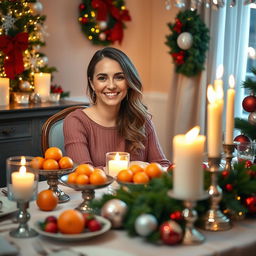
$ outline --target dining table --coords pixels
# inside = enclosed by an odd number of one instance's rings
[[[111,229],[101,235],[92,237],[90,239],[74,240],[76,239],[63,240],[51,238],[41,235],[30,238],[14,238],[9,235],[9,229],[18,227],[17,223],[6,225],[14,215],[14,212],[0,217],[0,237],[15,246],[18,251],[18,255],[30,256],[39,255],[52,255],[48,254],[39,253],[35,245],[39,244],[48,249],[55,248],[71,248],[75,251],[87,256],[168,256],[172,255],[177,256],[240,256],[245,255],[249,256],[256,255],[256,219],[252,218],[233,222],[232,228],[227,231],[220,231],[216,232],[201,230],[200,231],[206,238],[202,244],[196,245],[187,245],[179,244],[170,246],[162,244],[157,245],[149,243],[142,237],[138,236],[134,237],[130,237],[126,231],[121,229]],[[47,216],[52,215],[58,216],[63,211],[67,209],[74,209],[83,201],[81,192],[65,186],[59,185],[62,191],[70,196],[70,200],[64,203],[58,204],[56,208],[52,211],[41,211],[38,207],[35,201],[30,201],[28,211],[30,214],[30,219],[28,223],[31,229],[37,220],[44,220]],[[99,198],[108,191],[107,188],[95,189],[95,197]],[[48,188],[46,181],[38,182],[38,192]]]

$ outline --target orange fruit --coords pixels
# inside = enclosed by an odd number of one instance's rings
[[[68,176],[68,183],[72,184],[76,184],[76,180],[77,176],[78,176],[76,172],[72,172],[74,173],[70,173]]]
[[[131,170],[134,174],[138,172],[143,172],[144,170],[140,165],[134,164],[135,165],[131,165],[129,168],[129,170]]]
[[[45,151],[45,159],[53,159],[57,161],[59,161],[63,155],[62,154],[61,148],[60,150],[58,147],[51,147],[49,148]]]
[[[70,209],[63,211],[59,216],[57,220],[57,222],[58,228],[61,233],[68,234],[77,234],[81,233],[84,229],[85,223],[84,218],[82,213],[76,210]]]
[[[80,185],[84,185],[89,183],[89,177],[85,174],[79,174],[78,176],[77,174],[76,180],[76,184]]]
[[[90,179],[90,183],[94,185],[102,185],[106,183],[107,181],[107,177],[105,173],[100,169],[95,169],[92,173],[89,178]]]
[[[59,164],[59,168],[64,169],[68,168],[72,168],[73,166],[73,161],[70,157],[66,156],[63,157],[62,156],[58,163]]]
[[[38,194],[36,202],[39,209],[45,211],[49,211],[54,210],[58,203],[58,198],[54,191],[47,189],[49,190],[43,190]]]
[[[53,159],[46,159],[43,163],[43,169],[46,170],[55,170],[59,169],[59,166],[57,161]]]
[[[145,167],[145,171],[150,178],[160,177],[162,175],[163,171],[163,169],[161,165],[157,163],[151,163]]]
[[[131,170],[127,169],[123,170],[122,170],[118,173],[117,178],[117,180],[123,182],[132,182],[133,176],[133,172]]]
[[[88,176],[90,176],[94,169],[93,166],[92,166],[89,164],[81,164],[78,166],[77,167],[75,171],[77,174],[84,174]]]
[[[133,182],[137,184],[145,184],[149,182],[149,178],[147,174],[144,172],[139,172],[135,174],[134,174],[133,178]]]
[[[37,169],[43,169],[43,165],[44,159],[43,157],[37,156],[38,157],[34,157],[31,161],[31,164],[32,168]]]

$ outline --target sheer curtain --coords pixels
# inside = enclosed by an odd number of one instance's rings
[[[237,4],[233,9],[228,6],[221,8],[217,11],[202,7],[198,12],[210,31],[210,41],[209,50],[205,66],[205,70],[200,74],[193,78],[189,78],[175,73],[169,92],[169,98],[170,110],[168,114],[168,137],[170,140],[168,153],[168,158],[172,160],[172,142],[173,138],[176,134],[185,133],[196,125],[200,125],[201,129],[201,134],[206,134],[206,106],[207,102],[206,97],[207,85],[214,82],[218,65],[224,64],[224,91],[228,86],[228,78],[230,74],[234,74],[236,81],[236,116],[240,115],[242,98],[240,86],[245,77],[246,69],[247,51],[249,28],[250,11],[248,5],[244,6],[241,0]]]

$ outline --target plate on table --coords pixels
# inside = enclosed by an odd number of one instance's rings
[[[10,201],[7,197],[3,196],[0,196],[0,199],[3,203],[2,208],[0,210],[0,217],[2,217],[3,216],[14,212],[17,211],[17,207],[16,202],[12,201]]]
[[[56,233],[52,233],[46,232],[41,229],[40,224],[44,220],[39,220],[35,221],[33,227],[40,235],[57,240],[65,241],[69,241],[84,240],[92,238],[103,234],[110,230],[111,226],[111,225],[110,221],[103,217],[99,216],[95,216],[98,221],[101,222],[102,226],[102,228],[101,230],[92,232],[88,231],[83,232],[79,234],[68,234]]]

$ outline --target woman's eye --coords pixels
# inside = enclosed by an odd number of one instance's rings
[[[98,80],[103,81],[107,79],[103,76],[99,76],[98,79]]]
[[[119,75],[115,77],[117,78],[115,79],[120,80],[124,80],[126,78],[122,75]]]

